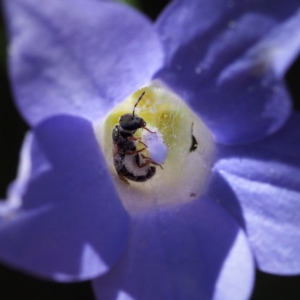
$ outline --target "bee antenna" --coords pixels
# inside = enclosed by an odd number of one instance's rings
[[[134,117],[135,109],[138,104],[141,100],[145,94],[146,91],[144,91],[140,96],[137,101],[135,105],[134,105],[132,117]]]

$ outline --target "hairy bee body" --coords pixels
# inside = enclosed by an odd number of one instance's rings
[[[116,125],[113,130],[112,134],[113,144],[113,154],[114,164],[117,172],[119,176],[123,176],[128,179],[132,181],[140,182],[144,182],[148,180],[154,176],[156,172],[156,168],[149,165],[141,168],[141,158],[139,153],[135,153],[137,149],[134,142],[127,138],[133,136],[127,132],[122,130],[119,125]],[[128,154],[132,152],[134,154]]]

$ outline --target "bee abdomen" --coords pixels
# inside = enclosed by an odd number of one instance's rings
[[[125,166],[118,172],[128,179],[132,181],[140,182],[144,182],[148,180],[154,176],[156,172],[156,167],[150,166],[152,167],[149,167],[146,174],[144,175],[135,175],[131,173],[127,170]]]

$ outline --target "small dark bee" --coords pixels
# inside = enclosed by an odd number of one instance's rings
[[[155,134],[155,132],[151,132],[146,126],[146,122],[141,118],[135,114],[135,109],[145,94],[145,90],[140,96],[134,106],[132,114],[125,114],[120,117],[119,124],[115,125],[112,132],[113,148],[113,158],[115,167],[120,179],[128,183],[127,179],[138,182],[145,182],[154,176],[157,168],[152,165],[158,165],[162,168],[159,164],[155,163],[151,158],[147,157],[140,152],[144,151],[147,147],[147,145],[137,138],[133,136],[137,130],[141,128]],[[144,147],[138,151],[135,144],[137,142],[141,143]]]

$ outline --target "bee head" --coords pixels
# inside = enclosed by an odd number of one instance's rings
[[[133,116],[132,114],[125,114],[121,116],[119,120],[119,124],[121,128],[127,131],[135,131],[140,128],[142,128],[146,126],[146,122],[141,118],[136,115]]]

